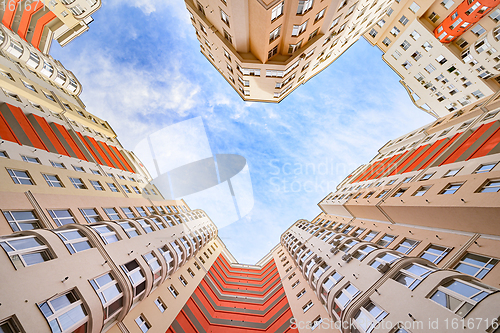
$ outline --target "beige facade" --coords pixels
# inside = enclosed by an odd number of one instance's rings
[[[300,85],[324,69],[353,44],[364,33],[383,17],[393,0],[377,1],[321,1],[317,0],[269,1],[250,0],[246,1],[194,0],[187,0],[186,4],[199,40],[201,51],[245,101],[279,102]]]
[[[498,65],[500,45],[497,37],[499,8],[494,8],[491,13],[481,19],[452,43],[443,43],[434,37],[434,31],[448,15],[452,14],[461,2],[447,1],[412,1],[395,2],[384,18],[375,25],[372,30],[364,35],[371,44],[377,46],[384,52],[383,59],[401,78],[401,83],[407,91],[413,103],[419,108],[436,117],[443,117],[457,110],[464,109],[468,105],[486,101],[497,93],[500,87],[496,79],[500,73]]]
[[[56,40],[63,47],[89,29],[89,25],[94,19],[90,16],[97,11],[101,6],[101,0],[54,0],[32,1],[18,0],[20,1],[6,1],[4,5],[0,7],[0,16],[2,19],[2,23],[14,32],[23,36],[23,39],[27,41],[45,55],[49,53],[52,40]]]

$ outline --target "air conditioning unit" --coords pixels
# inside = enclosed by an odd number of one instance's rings
[[[388,271],[390,267],[390,264],[389,263],[385,263],[383,264],[378,266],[377,269],[379,272],[384,273]]]
[[[343,260],[348,263],[349,262],[351,261],[353,257],[352,256],[351,254],[345,254],[342,256],[342,260]]]
[[[336,247],[334,247],[329,251],[333,254],[336,255],[339,251],[340,250]]]

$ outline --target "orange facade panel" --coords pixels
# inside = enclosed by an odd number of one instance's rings
[[[17,10],[18,4],[21,0],[11,0],[4,2],[2,5],[4,10],[4,14],[2,18],[2,24],[8,28],[11,29],[12,24],[14,20],[15,14]]]
[[[62,136],[73,151],[77,158],[87,161],[89,161],[87,159],[76,143],[71,136],[68,131],[65,127],[56,123],[54,123],[54,124],[61,134]]]
[[[39,48],[39,47],[42,37],[45,26],[57,17],[55,14],[48,10],[47,14],[43,15],[37,22],[34,33],[31,40],[31,43],[34,47]]]
[[[24,8],[19,26],[17,32],[20,37],[26,40],[26,36],[28,32],[29,26],[33,15],[44,7],[43,1],[33,1],[35,2],[23,4]]]
[[[68,152],[64,147],[55,134],[52,129],[49,125],[45,118],[41,117],[38,116],[33,114],[33,116],[36,120],[36,121],[47,137],[58,153],[63,155],[70,156]]]
[[[452,163],[459,159],[462,154],[471,146],[492,126],[494,122],[489,122],[491,123],[484,124],[477,128],[465,141],[450,154],[440,165],[443,165]]]
[[[6,120],[2,114],[1,112],[0,114],[0,138],[8,141],[15,142],[21,145],[21,143],[18,139]]]
[[[109,146],[113,152],[114,152],[116,157],[121,161],[123,166],[127,169],[127,171],[134,173],[135,172],[127,162],[125,158],[123,157],[121,153],[117,148],[113,146]]]
[[[18,107],[8,104],[6,104],[9,109],[26,135],[30,141],[32,146],[36,148],[41,149],[48,151],[47,147],[45,145],[31,124],[22,110]]]
[[[486,155],[500,143],[500,128],[499,128],[491,135],[490,135],[486,141],[469,157],[468,156],[467,160],[476,158],[481,157]]]

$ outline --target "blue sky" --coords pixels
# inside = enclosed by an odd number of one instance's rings
[[[348,174],[358,166],[369,161],[387,141],[432,121],[431,117],[412,104],[398,77],[381,59],[381,52],[361,39],[327,69],[297,89],[280,104],[245,103],[201,53],[183,1],[175,0],[107,0],[95,15],[90,30],[63,48],[53,42],[51,54],[76,75],[84,87],[81,97],[90,112],[109,121],[123,146],[130,151],[147,134],[181,121],[201,116],[214,154],[239,154],[246,158],[251,176],[255,202],[253,210],[242,219],[219,230],[219,235],[236,258],[243,263],[255,263],[279,242],[280,235],[299,218],[311,219],[321,212],[317,205]]]

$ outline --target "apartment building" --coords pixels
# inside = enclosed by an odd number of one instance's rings
[[[484,102],[496,95],[500,87],[496,79],[500,73],[498,64],[500,47],[498,39],[498,18],[500,11],[495,1],[488,4],[471,1],[458,2],[445,0],[443,1],[402,1],[393,4],[384,17],[364,36],[368,41],[379,48],[384,52],[383,59],[401,78],[401,83],[407,91],[413,103],[422,110],[436,117],[443,117],[457,110],[464,109],[467,105]]]
[[[26,0],[10,0],[4,2],[0,8],[1,23],[7,28],[18,35],[25,41],[44,54],[48,54],[51,46],[52,40],[56,40],[61,46],[65,46],[74,39],[89,29],[89,25],[94,19],[90,16],[97,11],[101,6],[101,0],[42,0],[38,1]]]
[[[340,0],[321,1],[317,0],[263,1],[258,0],[242,1],[220,0],[186,0],[185,2],[199,41],[201,52],[245,101],[279,102],[301,84],[306,82],[329,65],[384,16],[388,8],[393,4],[393,0],[376,1],[372,0]]]

